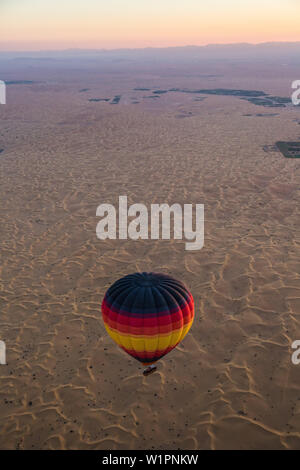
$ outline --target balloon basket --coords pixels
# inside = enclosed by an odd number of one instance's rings
[[[157,366],[153,365],[152,365],[148,366],[148,367],[144,369],[143,374],[145,376],[147,376],[153,373],[157,370]]]

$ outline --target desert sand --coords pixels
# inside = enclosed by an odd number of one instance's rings
[[[291,363],[292,342],[300,338],[300,268],[299,203],[300,160],[286,158],[273,147],[276,141],[298,141],[300,136],[300,111],[292,106],[268,109],[233,96],[214,96],[177,92],[160,93],[158,98],[150,99],[154,90],[224,88],[262,91],[275,96],[290,97],[290,82],[300,78],[300,69],[262,63],[238,64],[203,61],[187,71],[185,67],[133,68],[121,65],[111,69],[75,67],[63,70],[55,65],[6,64],[1,70],[3,80],[31,80],[35,83],[12,84],[7,87],[7,104],[0,106],[0,202],[1,231],[0,300],[0,337],[7,345],[7,365],[0,365],[0,449],[300,449],[300,367]],[[118,278],[136,271],[164,272],[180,279],[189,287],[195,299],[195,319],[191,330],[180,346],[160,361],[158,371],[149,377],[142,376],[142,366],[119,349],[106,333],[101,316],[101,302],[107,288]],[[181,240],[98,240],[96,236],[96,207],[102,203],[118,204],[118,195],[127,195],[129,203],[205,204],[205,245],[201,251],[187,252]],[[119,97],[118,102],[89,100]]]

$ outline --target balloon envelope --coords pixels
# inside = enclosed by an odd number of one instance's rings
[[[158,273],[143,273],[129,274],[115,282],[107,291],[102,303],[102,313],[105,326],[108,333],[117,344],[130,355],[145,365],[153,364],[173,349],[185,336],[191,327],[194,316],[194,302],[192,296],[183,283],[167,275]]]

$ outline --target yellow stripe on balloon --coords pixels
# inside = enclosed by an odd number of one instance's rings
[[[170,334],[159,334],[154,336],[140,335],[133,335],[123,334],[111,328],[105,323],[105,327],[108,333],[111,337],[118,345],[127,349],[136,351],[137,352],[154,352],[158,350],[163,350],[174,346],[183,339],[188,332],[192,325],[193,321],[191,321],[183,327],[178,329],[174,331]]]

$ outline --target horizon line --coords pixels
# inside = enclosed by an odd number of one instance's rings
[[[233,46],[249,46],[278,45],[300,45],[300,40],[298,41],[267,41],[255,43],[249,42],[218,43],[209,43],[201,45],[191,44],[182,45],[174,46],[156,46],[134,47],[106,48],[95,48],[73,47],[66,48],[60,49],[51,48],[47,49],[13,49],[9,50],[5,49],[0,49],[0,53],[18,53],[41,52],[57,52],[80,51],[109,52],[117,51],[156,50],[171,49],[194,48],[220,47]],[[1,48],[1,42],[0,45]]]

